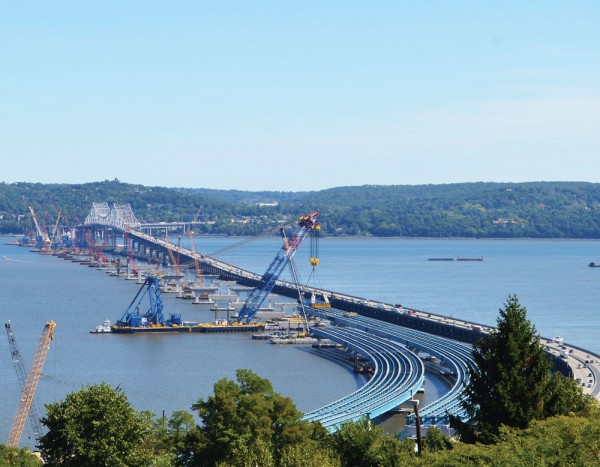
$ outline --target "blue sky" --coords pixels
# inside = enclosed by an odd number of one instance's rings
[[[125,182],[157,186],[258,190],[304,191],[351,185],[381,185],[499,181],[574,180],[600,182],[600,3],[593,1],[466,2],[462,1],[401,2],[327,1],[193,1],[163,2],[149,1],[9,2],[3,5],[0,21],[0,153],[3,161],[0,182],[80,183],[118,178]]]

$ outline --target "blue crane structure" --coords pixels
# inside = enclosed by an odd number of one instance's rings
[[[300,216],[296,226],[290,237],[286,236],[284,228],[279,229],[283,240],[283,245],[263,275],[258,286],[252,290],[238,315],[237,321],[240,322],[245,319],[246,323],[250,323],[253,319],[264,301],[273,288],[282,271],[291,259],[308,233],[318,226],[318,220],[319,212],[313,212],[311,214]]]
[[[160,279],[156,276],[151,275],[147,277],[130,304],[119,321],[117,321],[117,326],[126,326],[133,327],[168,324],[181,324],[181,317],[177,314],[172,314],[169,321],[165,322],[163,314],[163,302],[161,297],[160,284]],[[145,310],[140,310],[141,302],[147,294],[149,298],[150,306]]]

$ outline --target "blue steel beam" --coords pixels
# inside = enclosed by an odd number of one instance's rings
[[[334,431],[347,421],[355,421],[363,417],[374,418],[396,407],[413,396],[422,385],[424,380],[424,369],[421,360],[403,346],[390,340],[380,338],[359,330],[350,328],[338,328],[331,327],[313,330],[314,335],[321,338],[326,338],[342,344],[368,359],[374,371],[372,378],[362,387],[349,395],[305,415],[306,420],[319,420],[329,431]]]
[[[341,324],[361,329],[371,334],[396,341],[432,355],[436,357],[450,368],[456,377],[455,383],[446,394],[434,402],[420,409],[421,423],[428,423],[447,422],[449,413],[464,420],[468,419],[468,415],[461,406],[460,402],[464,384],[468,383],[468,365],[473,363],[470,346],[465,345],[454,341],[363,316],[348,316],[343,311],[328,309],[310,310],[312,314],[339,322]],[[408,423],[414,423],[414,414],[407,418]]]

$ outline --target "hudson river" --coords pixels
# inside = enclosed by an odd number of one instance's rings
[[[362,382],[346,367],[318,357],[303,347],[274,346],[261,341],[252,341],[249,335],[92,335],[88,332],[104,319],[119,319],[140,287],[135,282],[116,278],[95,269],[4,244],[13,238],[3,237],[0,242],[0,314],[3,323],[10,319],[27,369],[30,364],[45,321],[54,320],[57,325],[36,396],[38,410],[43,413],[43,404],[60,400],[83,385],[104,381],[122,387],[136,409],[153,411],[158,415],[190,407],[198,398],[210,396],[215,381],[223,377],[234,378],[236,368],[248,368],[271,380],[276,391],[292,398],[301,411],[309,411],[334,400],[356,389]],[[495,325],[498,310],[510,294],[517,294],[540,334],[547,337],[561,336],[570,343],[600,354],[600,268],[588,268],[590,262],[600,263],[600,241],[520,240],[324,239],[320,243],[320,265],[311,276],[308,239],[295,256],[302,282],[327,289],[490,325]],[[0,442],[4,443],[18,405],[19,387],[10,356],[5,331],[0,341],[1,421]],[[256,241],[217,257],[246,269],[262,274],[281,246],[280,239],[271,238]],[[214,317],[212,312],[164,293],[165,313],[180,312],[184,319],[208,321]],[[209,254],[240,239],[199,237],[195,242],[199,251]],[[483,258],[483,261],[427,261],[434,257]],[[25,431],[22,443],[33,446]]]

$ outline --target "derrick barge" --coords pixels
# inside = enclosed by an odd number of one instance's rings
[[[226,324],[198,323],[193,324],[170,325],[138,326],[124,326],[114,325],[110,328],[112,333],[128,334],[141,333],[157,334],[166,333],[232,333],[255,332],[259,332],[264,330],[264,323],[248,324],[240,324],[236,323]]]

